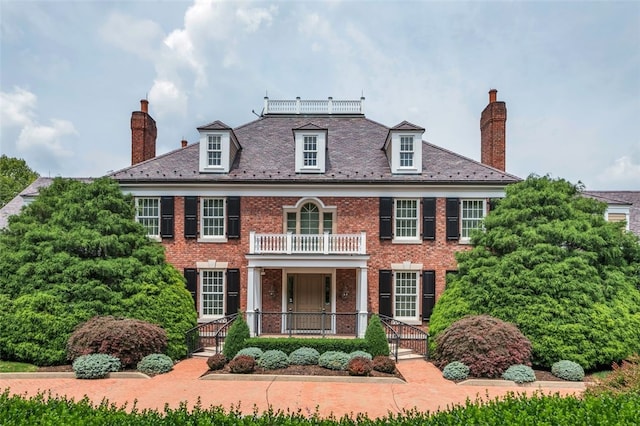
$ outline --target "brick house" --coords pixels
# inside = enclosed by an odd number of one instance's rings
[[[505,186],[520,179],[505,172],[506,103],[497,101],[494,89],[481,116],[481,163],[423,141],[424,128],[405,121],[390,127],[364,117],[364,100],[264,100],[264,110],[258,119],[232,129],[220,120],[198,128],[200,141],[155,157],[156,123],[148,113],[148,101],[141,101],[141,111],[132,112],[132,166],[111,174],[126,192],[135,196],[137,218],[147,229],[150,237],[164,244],[168,261],[184,273],[201,323],[240,311],[247,312],[251,333],[322,332],[364,335],[368,313],[376,312],[416,326],[428,320],[437,297],[444,291],[447,272],[456,270],[455,252],[468,249],[470,231],[479,226],[493,198],[503,197]],[[315,313],[291,321],[284,317],[286,313]]]

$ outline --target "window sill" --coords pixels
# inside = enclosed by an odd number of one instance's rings
[[[225,317],[222,315],[210,315],[208,316],[199,316],[197,320],[198,324],[201,324],[209,322],[215,320],[220,319]]]
[[[472,243],[470,238],[460,238],[458,241],[459,244],[464,245],[471,245]]]
[[[226,237],[201,237],[197,239],[198,244],[199,243],[225,243],[228,241]]]
[[[414,318],[398,317],[393,317],[398,321],[400,321],[407,324],[412,325],[422,325],[422,321],[419,319]]]
[[[393,239],[392,242],[394,244],[412,244],[417,245],[422,244],[422,240],[420,239]]]
[[[158,242],[162,242],[162,238],[160,236],[156,235],[147,235],[147,238],[152,241]]]

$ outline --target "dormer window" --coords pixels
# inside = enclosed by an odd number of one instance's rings
[[[217,167],[221,166],[222,154],[222,150],[221,135],[208,135],[208,143],[207,150],[208,166],[212,166]]]
[[[200,148],[199,171],[202,173],[228,173],[235,159],[237,153],[241,148],[232,129],[220,121],[216,121],[206,126],[198,128],[200,135]]]
[[[424,129],[405,121],[390,129],[383,148],[387,156],[392,173],[397,174],[418,174],[422,173],[422,137]]]
[[[324,173],[325,169],[327,141],[327,131],[310,123],[300,128],[293,130],[295,142],[295,167],[296,173]]]

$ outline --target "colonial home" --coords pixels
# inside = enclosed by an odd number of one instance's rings
[[[145,99],[131,117],[133,165],[110,175],[136,200],[137,220],[146,227],[149,237],[164,244],[168,261],[184,272],[201,323],[211,321],[244,310],[252,333],[303,333],[364,334],[368,315],[373,311],[416,326],[428,320],[437,297],[444,291],[447,271],[456,270],[455,252],[468,249],[471,231],[479,227],[490,206],[490,199],[504,196],[505,186],[520,179],[505,172],[505,139],[506,107],[493,89],[481,118],[481,163],[424,141],[425,128],[406,121],[388,127],[365,117],[363,100],[280,100],[264,99],[264,109],[258,119],[234,128],[218,120],[199,127],[200,141],[155,157],[156,126]]]

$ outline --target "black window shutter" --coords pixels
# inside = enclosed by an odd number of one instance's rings
[[[379,201],[380,202],[379,209],[380,233],[379,237],[381,240],[392,239],[392,233],[393,199],[389,197],[381,197]]]
[[[184,238],[197,238],[197,196],[184,196]]]
[[[174,238],[174,196],[163,196],[160,201],[161,219],[161,227],[160,236],[163,238]]]
[[[198,284],[197,279],[197,270],[192,268],[184,268],[184,276],[186,280],[187,284],[187,289],[190,293],[193,299],[196,310],[198,309],[197,300],[197,288]]]
[[[393,279],[391,270],[379,270],[379,314],[387,316],[392,318],[392,285]]]
[[[447,223],[446,230],[447,240],[459,240],[459,198],[446,198],[446,213]]]
[[[422,286],[423,290],[422,305],[422,320],[428,321],[432,313],[435,303],[435,271],[431,270],[423,271],[423,279]]]
[[[423,198],[422,206],[423,210],[423,240],[435,240],[436,236],[436,224],[435,220],[436,212],[436,198]]]
[[[240,239],[240,197],[235,196],[227,197],[227,237],[230,239]]]
[[[236,313],[239,311],[240,301],[240,274],[239,269],[227,269],[226,292],[226,311],[225,315],[231,315]]]

